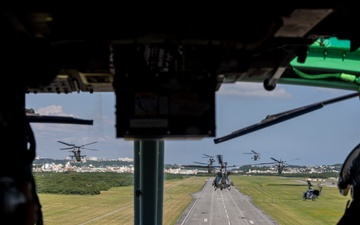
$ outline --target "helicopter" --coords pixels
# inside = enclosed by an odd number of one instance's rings
[[[220,189],[221,190],[226,189],[230,190],[232,185],[233,187],[234,185],[230,178],[229,177],[230,173],[231,172],[227,171],[227,167],[236,167],[235,165],[231,166],[227,166],[227,162],[224,162],[223,160],[223,156],[221,155],[217,155],[218,161],[220,165],[220,170],[221,171],[217,172],[217,176],[214,178],[212,186],[214,186],[214,190]]]
[[[202,158],[209,158],[209,163],[207,164],[208,163],[194,162],[194,163],[206,165],[206,166],[208,169],[208,173],[211,173],[214,169],[213,164],[216,160],[215,161],[214,156],[206,155],[208,154],[202,154],[205,156]]]
[[[252,154],[254,155],[250,158],[253,159],[255,161],[259,160],[260,158],[260,153],[256,152],[253,150],[250,151],[252,152],[242,153],[245,154]]]
[[[258,165],[275,164],[276,164],[276,166],[278,174],[281,174],[282,173],[285,166],[289,166],[291,165],[285,162],[287,161],[280,160],[282,159],[278,160],[272,157],[270,158],[276,162],[264,163],[255,164]],[[292,159],[294,160],[298,160],[301,158],[295,158],[297,159]]]
[[[206,155],[208,154],[203,154],[203,157],[201,158],[209,158],[209,165],[212,165],[215,161],[214,156]]]
[[[70,144],[62,141],[58,141],[58,142],[71,147],[63,148],[59,149],[62,150],[67,150],[72,149],[72,150],[68,152],[73,152],[74,155],[70,156],[71,158],[75,158],[76,161],[79,162],[83,160],[86,156],[85,155],[81,155],[81,150],[79,149],[84,149],[88,150],[97,151],[96,149],[84,148],[84,146],[97,143],[98,142],[93,142],[86,144],[78,146],[74,144]]]
[[[307,179],[308,185],[308,190],[306,190],[303,194],[303,199],[304,201],[308,199],[313,200],[311,201],[315,201],[320,195],[322,191],[322,185],[321,187],[319,183],[317,186],[318,186],[318,190],[315,190],[313,187],[312,183],[308,180]]]
[[[201,158],[209,158],[209,162],[207,163],[199,162],[195,162],[193,163],[199,164],[201,165],[183,165],[183,167],[194,168],[207,168],[209,174],[210,173],[213,171],[214,171],[214,167],[213,164],[216,160],[215,161],[214,156],[206,155],[208,154],[202,154],[205,155]]]

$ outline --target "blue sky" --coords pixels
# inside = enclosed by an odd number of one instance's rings
[[[193,164],[194,161],[207,163],[207,159],[203,158],[203,154],[214,155],[221,154],[228,165],[241,165],[253,163],[251,155],[243,154],[253,150],[261,153],[261,158],[257,163],[273,162],[270,157],[296,165],[328,165],[338,163],[343,163],[349,153],[359,142],[359,132],[360,122],[358,118],[360,110],[359,98],[356,97],[328,105],[315,111],[227,141],[215,144],[213,137],[205,138],[201,140],[165,140],[165,146],[164,155],[166,164]],[[26,107],[34,109],[36,113],[43,115],[59,115],[94,120],[93,126],[43,123],[31,123],[35,135],[37,147],[37,155],[44,158],[64,159],[72,153],[58,149],[68,147],[58,142],[59,141],[80,145],[96,141],[96,143],[86,147],[99,150],[95,151],[82,150],[83,155],[111,158],[133,157],[133,141],[116,138],[115,129],[115,93],[111,92],[101,93],[41,94],[26,94]],[[278,113],[352,93],[354,91],[313,87],[277,84],[276,89],[271,92],[266,91],[260,83],[252,83],[238,82],[234,84],[224,84],[216,94],[216,138],[224,136],[230,133],[259,122],[268,115]]]

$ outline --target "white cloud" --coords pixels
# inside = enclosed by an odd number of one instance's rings
[[[51,106],[43,107],[40,108],[35,112],[38,113],[41,115],[56,116],[62,116],[77,117],[76,115],[72,114],[68,114],[64,112],[62,106],[58,105],[49,105]]]
[[[222,84],[220,90],[216,93],[220,95],[235,96],[240,97],[269,98],[282,98],[280,99],[290,98],[291,96],[284,88],[280,87],[276,87],[273,91],[269,91],[265,90],[262,83],[240,82],[235,82],[237,83],[226,84]]]

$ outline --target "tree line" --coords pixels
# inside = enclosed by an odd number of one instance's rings
[[[134,174],[132,173],[97,172],[79,173],[75,172],[53,173],[55,172],[34,172],[34,177],[37,187],[37,193],[64,194],[71,195],[75,194],[84,195],[98,195],[102,191],[106,191],[113,187],[128,186],[132,186],[134,182]],[[189,175],[173,174],[166,173],[164,177],[165,180],[176,179],[183,179]]]

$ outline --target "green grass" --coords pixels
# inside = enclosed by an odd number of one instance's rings
[[[79,224],[89,222],[91,222],[86,224],[119,224],[119,221],[129,221],[129,223],[121,223],[124,224],[133,224],[133,186],[126,187],[116,187],[112,188],[108,191],[104,191],[99,195],[70,195],[48,194],[38,194],[43,208],[44,223],[53,225],[62,224]],[[92,222],[91,220],[99,217],[99,219]],[[104,218],[100,217],[104,215],[109,215]]]
[[[258,176],[232,176],[232,180],[241,192],[245,194],[253,197],[253,202],[261,208],[281,225],[301,225],[305,224],[320,225],[336,224],[343,214],[344,212],[346,203],[350,198],[349,196],[345,197],[341,195],[336,187],[323,186],[322,192],[316,201],[306,200],[304,201],[302,197],[304,192],[308,188],[307,183],[298,182],[297,180],[304,180],[304,178],[293,178]],[[317,183],[313,182],[314,187]]]
[[[102,191],[100,195],[71,195],[49,194],[38,194],[43,208],[44,224],[59,225],[64,225],[87,224],[91,225],[100,224],[104,224],[109,225],[113,224],[134,225],[134,186],[128,186],[126,187],[114,187],[106,191]],[[164,184],[163,209],[163,225],[170,225],[175,224],[177,220],[192,200],[190,193],[200,191],[205,182],[206,178],[190,177],[191,178],[166,180]]]
[[[341,196],[337,188],[324,186],[321,194],[316,201],[302,200],[302,194],[307,188],[307,184],[296,181],[305,178],[286,178],[275,176],[248,176],[232,175],[231,178],[238,189],[243,193],[253,197],[253,201],[281,225],[301,225],[305,224],[320,225],[336,224],[343,214],[345,208],[346,202],[350,197]],[[98,224],[113,224],[134,225],[134,203],[133,186],[127,186],[125,187],[115,187],[111,188],[107,191],[101,191],[101,195],[70,195],[48,194],[39,194],[40,200],[43,206],[44,222],[47,224],[55,225],[59,224],[64,225],[87,224],[91,225]],[[174,225],[183,212],[192,200],[191,194],[200,191],[208,176],[203,177],[192,177],[181,179],[165,180],[164,185],[163,208],[163,225]]]

